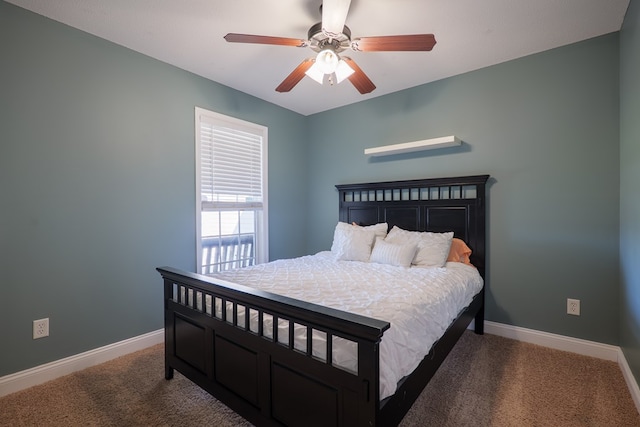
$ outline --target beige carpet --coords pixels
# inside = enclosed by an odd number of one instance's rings
[[[617,364],[488,335],[479,336],[467,331],[446,361],[402,422],[402,426],[639,426],[640,419]],[[178,373],[172,381],[164,380],[163,347],[159,345],[5,397],[0,398],[0,426],[248,426],[248,423]]]

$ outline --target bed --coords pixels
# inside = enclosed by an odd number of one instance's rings
[[[452,232],[472,249],[471,262],[484,280],[484,284],[471,301],[455,318],[414,369],[399,380],[389,396],[381,392],[381,352],[384,333],[394,326],[388,321],[334,308],[264,290],[168,267],[158,268],[164,284],[165,332],[165,378],[172,379],[175,369],[255,425],[392,426],[399,423],[471,321],[475,319],[475,332],[482,335],[484,320],[486,183],[489,175],[344,185],[337,185],[339,200],[339,222],[364,226],[382,223],[409,231]],[[355,354],[355,367],[337,363],[334,354],[342,351],[345,343]]]

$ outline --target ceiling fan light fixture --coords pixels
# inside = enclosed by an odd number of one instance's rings
[[[324,49],[318,53],[315,63],[324,74],[330,74],[334,73],[339,63],[340,59],[333,49]]]
[[[329,80],[333,85],[333,79],[335,75],[335,82],[338,84],[355,72],[353,68],[348,65],[346,61],[342,60],[335,52],[329,49],[327,49],[319,53],[313,64],[305,73],[308,76],[320,84],[324,84],[325,76],[329,75]]]
[[[316,60],[313,65],[305,72],[306,75],[322,85],[324,80],[325,73],[321,70],[319,65],[318,64]]]
[[[338,84],[350,76],[355,72],[344,60],[340,59],[335,71],[336,80]]]

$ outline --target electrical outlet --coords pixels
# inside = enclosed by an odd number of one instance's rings
[[[567,301],[567,314],[578,316],[580,316],[580,300],[576,299],[572,299],[568,298]]]
[[[44,319],[34,320],[33,323],[33,339],[37,339],[49,336],[49,317]]]

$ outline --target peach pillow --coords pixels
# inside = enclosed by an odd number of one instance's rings
[[[466,244],[463,240],[457,238],[453,238],[451,244],[450,251],[446,262],[459,262],[471,265],[470,256],[472,252],[470,248]]]

